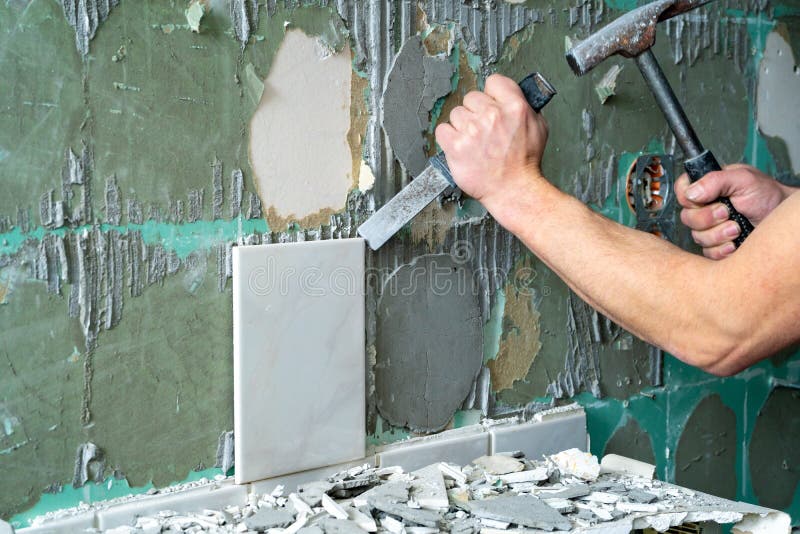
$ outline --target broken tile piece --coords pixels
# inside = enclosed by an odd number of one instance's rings
[[[323,494],[325,494],[333,488],[334,484],[326,481],[318,481],[300,485],[298,488],[298,496],[311,507],[315,507],[320,506]]]
[[[343,519],[336,519],[328,517],[322,520],[319,524],[325,534],[362,534],[366,532],[355,523],[351,521]]]
[[[365,361],[364,346],[365,310],[363,293],[365,247],[362,238],[233,247],[234,415],[235,480],[238,484],[355,460],[365,456]],[[302,440],[302,450],[298,452],[297,441]]]
[[[289,500],[294,507],[295,510],[299,513],[303,513],[309,515],[311,515],[313,512],[310,505],[301,499],[299,495],[295,493],[289,494]]]
[[[373,517],[353,507],[346,507],[345,509],[348,515],[348,519],[358,525],[359,527],[368,532],[377,532],[377,525]]]
[[[358,507],[367,505],[372,506],[374,501],[383,501],[395,503],[403,503],[408,502],[410,485],[407,481],[391,481],[371,489],[353,499],[353,504]]]
[[[593,481],[597,479],[600,473],[600,467],[597,458],[589,453],[573,448],[550,456],[550,460],[553,461],[560,471],[562,475],[573,476],[580,478],[587,481]]]
[[[440,514],[431,510],[415,509],[403,504],[393,503],[383,500],[374,500],[370,505],[374,508],[387,514],[401,518],[403,521],[434,528],[438,526],[442,518]]]
[[[651,493],[636,488],[628,490],[627,495],[628,499],[633,502],[640,503],[651,503],[657,500],[658,498],[657,496]]]
[[[391,516],[387,516],[381,519],[381,526],[386,530],[394,534],[401,534],[404,530],[404,526],[401,522]]]
[[[572,512],[575,508],[575,506],[571,500],[562,498],[547,498],[543,500],[546,504],[560,513],[563,514]]]
[[[637,512],[654,513],[658,512],[659,508],[657,504],[649,504],[634,502],[616,502],[616,509],[625,514]]]
[[[326,494],[323,494],[321,502],[323,507],[329,514],[337,519],[348,519],[349,517],[347,512],[337,503]]]
[[[256,513],[246,519],[245,524],[249,530],[262,531],[274,528],[285,528],[295,522],[294,514],[285,509],[277,509],[262,507]]]
[[[528,495],[515,495],[477,501],[472,501],[468,503],[469,510],[474,517],[483,518],[507,522],[526,527],[547,530],[571,530],[571,522],[555,510],[534,496]]]
[[[462,472],[460,468],[448,464],[441,461],[437,466],[444,476],[453,480],[458,484],[463,484],[467,481],[467,476]]]
[[[423,509],[436,510],[446,510],[449,506],[449,501],[442,473],[436,464],[434,464],[412,473],[416,478],[411,484],[411,496]]]
[[[608,473],[625,474],[639,476],[649,480],[653,480],[655,472],[655,466],[651,464],[622,456],[614,454],[607,454],[602,459],[600,464],[602,473]]]
[[[473,463],[478,466],[483,468],[488,473],[496,475],[504,475],[521,471],[524,469],[524,464],[518,460],[508,456],[502,455],[492,455],[490,456],[483,456],[474,460]]]
[[[587,496],[591,493],[591,488],[586,484],[581,483],[577,484],[574,484],[557,491],[542,491],[537,495],[541,498],[545,498],[552,499],[556,498],[571,499]]]
[[[597,502],[605,504],[611,504],[616,503],[620,499],[619,495],[614,494],[606,492],[593,492],[588,495],[581,498],[583,500],[593,502]]]
[[[499,476],[500,480],[508,484],[514,484],[528,482],[539,482],[547,480],[550,475],[548,469],[543,466],[541,467],[537,467],[533,469],[505,474]]]

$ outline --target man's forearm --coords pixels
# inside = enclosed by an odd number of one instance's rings
[[[576,199],[563,193],[540,177],[527,181],[531,187],[508,194],[503,203],[487,207],[499,221],[511,231],[588,303],[636,335],[665,349],[691,364],[710,368],[731,342],[731,334],[719,320],[720,315],[713,291],[713,262],[686,252],[655,236],[620,225],[592,211]]]

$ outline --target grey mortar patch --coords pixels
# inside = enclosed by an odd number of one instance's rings
[[[699,403],[685,425],[678,444],[675,459],[675,479],[679,485],[725,498],[736,498],[736,472],[737,426],[736,415],[722,400],[718,393],[706,397]]]
[[[611,454],[616,454],[648,463],[655,464],[655,458],[653,450],[652,440],[647,432],[643,430],[634,418],[630,418],[624,425],[616,429],[616,430],[605,446],[604,455]]]
[[[794,387],[777,387],[770,394],[758,415],[749,445],[750,473],[754,490],[760,504],[780,510],[789,507],[796,492],[800,474],[795,467],[800,463],[800,448],[797,443],[797,439],[800,434],[800,391]]]
[[[450,62],[445,59],[426,55],[420,36],[413,36],[408,39],[400,50],[388,75],[386,88],[383,94],[383,128],[396,157],[409,174],[415,176],[423,170],[427,163],[423,133],[427,131],[430,123],[430,113],[437,99],[446,95],[451,91],[451,80],[453,68]]]
[[[377,306],[376,362],[374,366],[377,408],[390,423],[420,431],[438,431],[448,424],[454,413],[469,394],[481,367],[483,355],[483,334],[479,292],[475,286],[471,269],[456,263],[449,254],[421,256],[397,269],[384,284]]]

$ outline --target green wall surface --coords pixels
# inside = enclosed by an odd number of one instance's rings
[[[419,135],[428,153],[436,149],[431,133],[463,96],[495,71],[520,79],[531,70],[543,71],[560,93],[545,111],[551,132],[544,172],[554,183],[621,224],[636,225],[624,188],[629,170],[640,154],[674,154],[677,170],[681,156],[633,64],[617,57],[583,78],[575,78],[564,60],[565,40],[579,40],[638,3],[634,1],[584,0],[569,3],[529,0],[523,4],[399,0],[368,2],[214,0],[202,3],[201,17],[183,0],[123,0],[91,13],[89,27],[71,24],[74,10],[104,1],[7,0],[0,7],[0,513],[19,527],[43,512],[222,473],[216,453],[221,434],[233,430],[230,246],[352,236],[373,199],[379,206],[409,178],[387,145],[385,132],[403,118],[382,112],[381,97],[393,57],[410,35],[421,34],[427,54],[452,64],[451,93],[435,102]],[[622,453],[654,463],[660,479],[787,511],[800,525],[800,356],[790,350],[730,378],[715,378],[658,352],[591,310],[546,267],[489,218],[476,202],[431,206],[389,246],[368,258],[369,267],[391,270],[424,255],[467,251],[471,271],[504,264],[501,275],[479,279],[483,325],[483,372],[492,376],[487,406],[459,402],[448,429],[546,404],[578,401],[586,410],[593,454]],[[769,35],[781,36],[796,60],[800,55],[800,2],[726,0],[660,26],[655,51],[700,134],[722,161],[751,163],[786,182],[796,183],[798,167],[788,148],[800,140],[763,135],[758,122],[758,89],[771,74],[762,70]],[[331,54],[349,47],[353,57],[350,146],[353,153],[353,185],[342,207],[287,218],[275,215],[275,200],[260,193],[250,159],[250,124],[285,32],[299,28]],[[381,413],[379,398],[393,384],[378,386],[369,368],[367,430],[369,445],[379,445],[428,432],[396,425]],[[367,288],[367,356],[371,367],[389,356],[375,352],[381,288]],[[594,88],[612,65],[622,65],[613,96],[602,104]],[[769,105],[797,107],[799,95],[790,86]],[[677,224],[672,241],[696,253],[688,232]],[[362,157],[376,178],[373,186],[358,188],[364,176]],[[98,453],[81,464],[84,444],[95,444]],[[246,15],[246,31],[228,7]],[[75,464],[87,466],[87,481]]]

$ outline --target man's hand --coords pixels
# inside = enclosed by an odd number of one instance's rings
[[[547,126],[543,118],[530,107],[517,83],[504,76],[493,74],[487,78],[484,92],[473,91],[466,95],[462,105],[450,111],[450,124],[440,124],[436,130],[437,141],[444,151],[455,181],[464,192],[482,203],[502,224],[504,200],[536,179],[541,179],[540,163],[547,138]]]
[[[737,164],[726,167],[723,171],[711,172],[695,183],[691,185],[686,174],[682,175],[676,183],[675,188],[678,201],[684,208],[681,213],[681,221],[691,229],[694,241],[703,248],[703,252],[706,257],[717,260],[727,257],[736,250],[733,239],[739,235],[740,229],[736,223],[730,220],[727,208],[715,200],[721,196],[727,196],[737,210],[745,216],[756,226],[766,218],[769,213],[795,190],[781,184],[769,176],[748,165]]]

